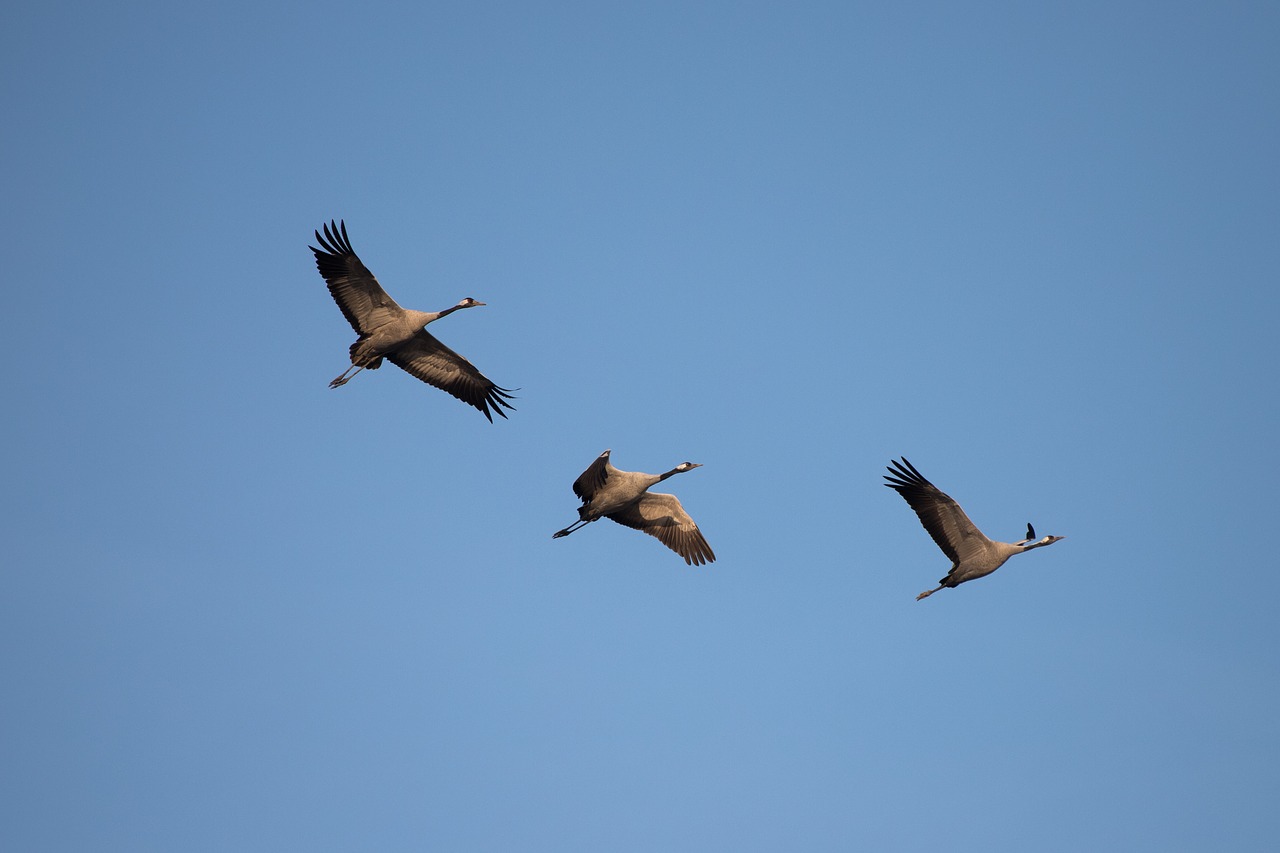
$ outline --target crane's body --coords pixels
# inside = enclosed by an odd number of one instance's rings
[[[404,308],[398,313],[387,311],[380,311],[375,315],[366,318],[365,327],[370,330],[364,334],[351,346],[350,355],[353,366],[359,369],[378,369],[383,358],[401,350],[415,338],[426,325],[461,308],[482,306],[486,304],[472,300],[464,300],[453,307],[439,312],[425,312]],[[331,382],[331,387],[338,387],[346,383],[351,376],[337,378]]]
[[[901,463],[893,460],[884,485],[894,489],[903,497],[917,514],[923,526],[938,546],[953,562],[952,568],[936,588],[922,592],[916,599],[922,599],[943,588],[953,588],[965,582],[989,575],[998,569],[1012,556],[1059,541],[1066,537],[1048,536],[1034,543],[1034,528],[1028,523],[1026,538],[1016,544],[992,540],[985,536],[968,517],[957,502],[926,479],[903,456]]]
[[[379,369],[384,358],[424,382],[441,389],[479,410],[492,422],[491,410],[506,418],[503,408],[512,409],[509,390],[495,385],[468,361],[426,331],[425,326],[460,309],[486,305],[469,297],[439,312],[425,312],[402,308],[386,292],[353,251],[343,222],[325,225],[323,237],[318,230],[315,234],[321,248],[312,247],[318,269],[335,301],[359,337],[349,350],[351,367],[330,382],[330,388],[341,387],[363,369]]]
[[[563,537],[600,518],[606,518],[653,536],[682,557],[688,565],[715,562],[715,556],[698,527],[674,495],[648,492],[651,487],[677,473],[682,473],[702,466],[697,463],[686,462],[661,475],[624,471],[615,468],[610,461],[611,450],[606,450],[574,482],[573,489],[584,504],[578,509],[579,521],[554,534],[553,538]]]

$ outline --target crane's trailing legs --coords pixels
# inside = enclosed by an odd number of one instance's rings
[[[341,375],[330,382],[328,386],[332,389],[339,387],[345,384],[357,374],[364,369],[364,366],[358,366],[353,364]]]
[[[584,519],[580,519],[572,524],[568,527],[553,534],[553,538],[560,538],[566,536],[590,522]]]
[[[930,590],[927,590],[919,594],[916,599],[918,601],[923,599],[929,596],[945,587],[941,585],[940,586]]]

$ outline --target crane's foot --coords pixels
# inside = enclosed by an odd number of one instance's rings
[[[553,534],[553,538],[559,538],[567,536],[571,531],[568,529],[563,529]]]
[[[917,601],[924,599],[931,595],[942,587],[938,587],[940,588],[925,591],[919,594],[916,598]]]
[[[330,382],[329,386],[331,389],[339,387],[347,383],[352,378],[366,368],[362,366],[352,365],[342,374]],[[374,366],[381,363],[381,359],[378,359]]]

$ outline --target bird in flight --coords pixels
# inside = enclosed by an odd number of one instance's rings
[[[600,518],[604,517],[655,537],[682,557],[688,565],[703,565],[717,559],[698,527],[674,495],[648,492],[649,488],[673,475],[702,467],[699,463],[685,462],[660,475],[618,470],[610,463],[611,450],[605,450],[573,483],[573,490],[583,502],[577,522],[555,533],[552,538],[561,538]]]
[[[511,391],[498,386],[486,377],[466,359],[442,343],[425,329],[426,325],[461,309],[486,305],[469,297],[439,312],[425,312],[401,308],[384,290],[353,250],[344,223],[331,223],[314,233],[320,247],[311,246],[319,270],[333,298],[359,337],[350,347],[351,366],[329,384],[332,389],[342,386],[362,370],[379,368],[384,358],[420,380],[444,391],[479,410],[492,422],[491,410],[506,419],[504,408],[515,410],[509,402]]]
[[[926,479],[903,457],[900,462],[892,459],[885,485],[896,490],[917,514],[923,526],[946,556],[953,561],[952,568],[936,588],[919,593],[918,601],[943,588],[953,588],[962,583],[991,574],[1004,564],[1011,556],[1060,541],[1063,536],[1047,536],[1036,542],[1034,528],[1028,522],[1026,539],[1016,543],[1008,543],[991,540],[982,533],[954,500]]]

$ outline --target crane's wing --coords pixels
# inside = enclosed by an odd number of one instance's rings
[[[510,390],[495,385],[467,360],[446,346],[424,329],[419,329],[407,344],[385,356],[392,363],[424,382],[445,391],[466,403],[477,408],[492,422],[491,410],[506,418],[503,408],[515,410],[507,400],[512,398]]]
[[[575,481],[572,487],[575,494],[585,503],[589,502],[604,485],[610,473],[617,470],[609,461],[611,450],[606,449]]]
[[[318,270],[327,283],[331,295],[354,330],[362,336],[370,334],[389,319],[403,314],[403,310],[382,288],[374,276],[353,251],[343,222],[324,226],[324,236],[315,231],[316,238],[322,248],[310,247],[315,255]]]
[[[696,524],[683,508],[680,502],[674,495],[659,493],[646,493],[639,501],[618,512],[607,515],[611,520],[653,536],[682,557],[688,565],[703,565],[717,559]]]
[[[958,565],[968,554],[983,550],[990,541],[973,523],[957,503],[925,478],[903,457],[900,463],[894,460],[888,469],[892,476],[885,475],[886,485],[896,490],[917,514],[923,526],[946,556]]]

